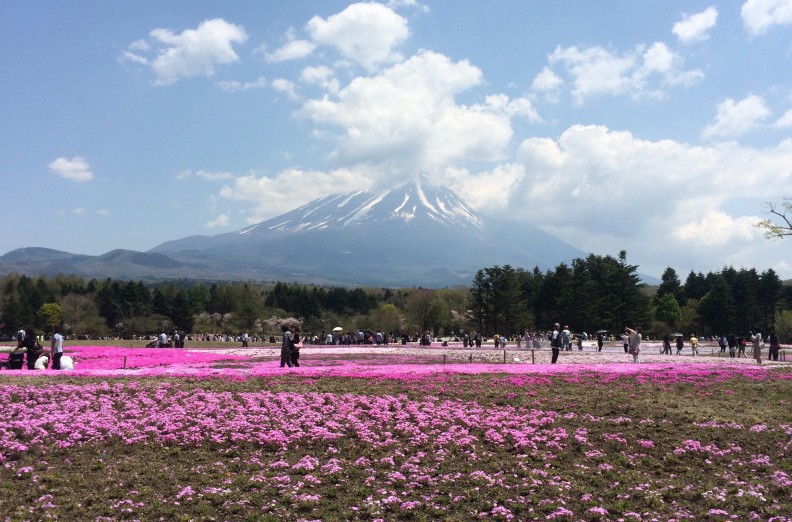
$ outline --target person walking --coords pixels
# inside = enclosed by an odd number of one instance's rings
[[[637,326],[635,330],[625,327],[625,335],[627,335],[628,339],[629,350],[628,353],[633,356],[633,363],[640,363],[639,357],[640,351],[640,346],[642,338],[641,333],[641,328]]]
[[[676,355],[680,355],[682,351],[684,346],[684,342],[683,338],[680,333],[676,338],[676,346],[677,352],[676,350]]]
[[[695,334],[692,334],[690,339],[692,355],[697,357],[698,353],[698,339]]]
[[[663,348],[661,353],[670,355],[671,353],[671,344],[670,337],[668,333],[666,333],[663,338]]]
[[[597,352],[601,352],[603,347],[604,341],[604,337],[602,333],[598,333],[597,336]]]
[[[282,330],[282,343],[281,350],[280,367],[283,368],[284,366],[293,367],[293,364],[291,360],[291,353],[290,355],[292,334],[287,325],[283,324],[281,328]]]
[[[722,335],[718,337],[718,342],[720,349],[720,353],[725,353],[728,342],[726,335]]]

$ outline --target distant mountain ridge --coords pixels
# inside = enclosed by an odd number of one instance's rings
[[[427,186],[419,181],[396,188],[377,192],[359,191],[322,197],[276,217],[234,232],[210,236],[198,235],[165,242],[146,252],[117,250],[98,256],[86,256],[39,248],[19,249],[0,257],[0,271],[48,275],[72,273],[86,277],[107,277],[135,279],[275,280],[322,284],[397,287],[413,286],[438,287],[469,284],[477,270],[494,265],[548,269],[588,254],[531,225],[487,221],[448,188]]]

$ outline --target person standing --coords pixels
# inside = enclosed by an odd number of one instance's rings
[[[52,369],[57,370],[61,370],[61,359],[63,355],[63,338],[61,334],[61,327],[57,324],[54,328],[54,332],[51,341]]]
[[[757,363],[758,364],[762,364],[761,353],[762,338],[761,334],[758,330],[758,328],[753,329],[750,333],[753,346],[753,355]]]
[[[290,351],[291,351],[291,346],[292,333],[289,329],[287,325],[283,324],[281,328],[282,330],[282,343],[281,350],[280,367],[283,368],[284,366],[293,367]]]
[[[560,328],[560,323],[555,323],[552,333],[550,335],[550,343],[552,354],[551,360],[551,364],[556,364],[559,356],[560,351],[562,347],[562,342]]]
[[[294,325],[292,328],[292,336],[289,344],[290,348],[290,355],[291,365],[294,367],[298,367],[301,365],[299,364],[300,348],[302,347],[302,343],[300,335],[300,330],[298,326]]]
[[[158,336],[158,347],[161,348],[165,348],[167,345],[167,336],[164,332],[160,332],[162,333]]]
[[[244,332],[241,337],[242,345],[242,347],[248,347],[249,345],[249,336],[247,332]]]
[[[603,347],[604,341],[604,337],[602,333],[598,333],[597,336],[597,352],[601,352]]]
[[[777,335],[774,331],[769,334],[769,355],[768,359],[775,361],[779,361],[779,357],[780,343]]]
[[[642,339],[640,326],[634,330],[627,327],[625,329],[625,334],[628,338],[628,343],[629,349],[628,353],[633,356],[633,363],[639,363],[640,344]]]
[[[682,335],[678,335],[676,338],[676,346],[677,352],[676,350],[676,355],[680,355],[683,349],[684,345],[684,341]]]
[[[563,330],[561,333],[561,341],[562,345],[561,349],[564,351],[572,351],[571,344],[571,332],[568,325],[565,325]]]
[[[736,336],[734,334],[730,334],[728,337],[728,343],[729,353],[731,358],[735,358],[737,351],[737,346],[738,344]]]

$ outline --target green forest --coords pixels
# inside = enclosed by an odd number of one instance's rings
[[[792,342],[792,286],[781,281],[775,272],[727,267],[715,273],[689,273],[683,282],[673,268],[666,268],[659,285],[642,284],[636,266],[628,264],[624,250],[616,257],[594,255],[560,264],[553,270],[528,270],[507,265],[482,268],[476,272],[470,286],[439,289],[415,288],[351,288],[268,282],[204,282],[184,280],[145,284],[139,281],[85,279],[72,275],[36,278],[12,273],[0,280],[0,337],[10,339],[19,328],[31,328],[47,333],[59,324],[71,338],[141,338],[176,330],[196,334],[238,335],[243,332],[264,336],[275,334],[284,320],[299,320],[305,333],[320,335],[340,326],[346,330],[368,329],[385,333],[416,335],[427,330],[436,336],[454,336],[464,332],[481,332],[486,338],[498,334],[509,337],[528,331],[546,331],[555,322],[569,325],[574,332],[595,332],[601,328],[618,334],[626,326],[641,326],[649,338],[673,331],[702,336],[746,333],[755,327],[764,332],[775,330],[783,342]]]

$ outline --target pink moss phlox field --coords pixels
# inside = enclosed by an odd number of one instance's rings
[[[244,355],[204,350],[127,348],[121,347],[75,346],[66,349],[67,354],[75,356],[77,361],[76,369],[69,372],[30,370],[2,372],[6,376],[57,375],[107,377],[152,377],[161,376],[207,378],[215,377],[237,379],[270,377],[290,374],[305,377],[379,378],[410,380],[419,380],[439,375],[461,375],[506,374],[511,375],[515,384],[536,383],[550,377],[575,383],[593,376],[604,384],[626,376],[636,378],[640,383],[672,384],[685,382],[695,385],[703,385],[714,380],[718,382],[740,376],[755,380],[778,379],[792,379],[792,373],[768,371],[771,367],[722,362],[687,364],[675,362],[638,364],[627,363],[551,364],[531,364],[455,363],[443,364],[434,356],[430,365],[416,357],[402,358],[406,362],[392,364],[368,363],[366,357],[358,360],[325,355],[312,362],[309,356],[303,358],[303,366],[296,368],[280,368],[276,358],[265,361]],[[393,362],[394,357],[384,356],[384,362]]]
[[[469,447],[484,439],[496,445],[508,444],[521,449],[539,450],[551,444],[564,444],[570,436],[562,429],[553,428],[556,412],[500,406],[495,407],[460,401],[411,400],[403,396],[364,396],[348,394],[269,392],[217,392],[198,389],[182,390],[177,385],[164,383],[153,389],[134,382],[75,385],[63,383],[47,387],[8,385],[0,387],[0,400],[5,406],[0,425],[0,445],[3,462],[33,446],[45,448],[52,444],[62,449],[115,439],[128,443],[156,443],[164,445],[249,444],[282,449],[302,441],[329,443],[340,438],[352,438],[375,447],[396,445],[398,440],[421,444],[431,441],[437,447]]]

